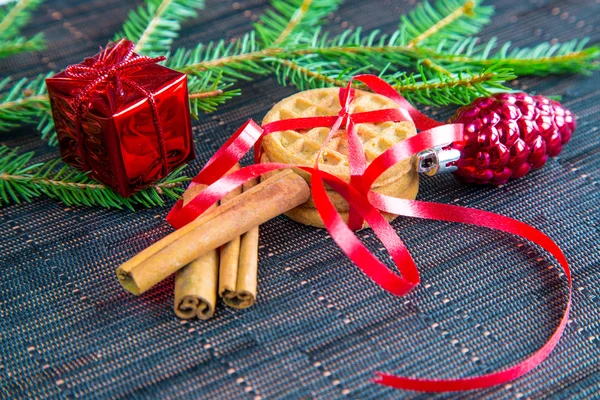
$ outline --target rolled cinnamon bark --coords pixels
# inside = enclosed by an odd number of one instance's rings
[[[207,319],[213,316],[216,304],[219,256],[216,249],[208,252],[204,255],[177,271],[175,277],[174,300],[174,310],[176,315],[181,318],[186,319],[197,317],[201,319]],[[184,206],[208,186],[204,185],[196,185],[187,189],[182,196]],[[215,208],[215,204],[211,208]]]
[[[241,309],[249,307],[254,304],[257,291],[258,240],[259,238],[259,227],[256,226],[241,236],[238,257],[234,259],[228,259],[223,257],[223,247],[221,251],[221,259],[219,281],[219,295],[228,306]],[[243,185],[243,190],[247,191],[258,184],[258,180],[255,179]]]
[[[219,296],[222,297],[224,292],[235,291],[237,279],[237,275],[240,251],[240,236],[237,236],[229,242],[222,246],[220,250],[219,280],[218,291]],[[242,187],[235,191],[238,193],[231,192],[226,196],[221,200],[225,203],[232,198],[242,193]]]
[[[219,263],[218,250],[211,250],[204,255],[193,261],[176,272],[174,296],[174,311],[177,316],[184,319],[190,319],[196,317],[205,320],[213,316],[215,308],[217,296],[217,287]]]
[[[175,275],[174,304],[174,311],[177,316],[184,319],[190,319],[196,317],[203,319],[209,319],[214,314],[217,296],[219,269],[219,254],[217,249],[213,249],[205,254],[177,271]],[[184,206],[203,191],[207,186],[197,184],[188,188],[184,193],[182,197]],[[227,173],[232,173],[240,168],[238,163]],[[233,190],[236,195],[241,192],[241,188]],[[209,210],[213,209],[217,205],[213,205]]]
[[[310,195],[310,190],[304,179],[290,170],[286,170],[268,179],[221,206],[207,213],[180,229],[174,232],[122,265],[117,270],[117,275],[123,287],[132,293],[138,295],[143,293],[182,267],[203,255],[268,220],[305,202]]]

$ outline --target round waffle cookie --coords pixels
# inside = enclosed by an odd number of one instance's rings
[[[313,166],[318,152],[331,128],[321,127],[308,130],[291,130],[275,132],[264,137],[263,142],[264,152],[260,162],[273,162]],[[338,96],[339,88],[324,88],[300,92],[280,101],[269,111],[263,120],[263,125],[274,121],[307,117],[337,115],[341,109]],[[409,121],[397,122],[365,123],[356,124],[355,128],[363,147],[368,164],[391,146],[416,134],[415,125]],[[407,159],[391,167],[375,181],[372,188],[375,192],[401,198],[415,199],[418,189],[418,177],[414,165],[414,159]],[[346,133],[345,129],[339,129],[324,148],[319,163],[319,168],[338,177],[346,182],[350,182],[350,174]],[[389,108],[397,108],[398,104],[384,96],[356,89],[354,98],[349,108],[350,114]],[[292,219],[301,223],[318,227],[325,227],[311,198],[305,203],[285,214]],[[342,217],[347,221],[349,208],[347,202],[333,190],[327,190],[330,199]],[[293,170],[300,175],[310,184],[310,174],[298,169]],[[396,216],[386,215],[387,220],[392,220]],[[272,174],[265,174],[264,179],[268,178]]]

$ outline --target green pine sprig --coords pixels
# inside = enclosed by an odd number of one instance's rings
[[[10,3],[0,8],[0,58],[1,58],[27,51],[41,50],[45,47],[45,43],[43,34],[37,34],[30,38],[26,38],[19,35],[20,31],[29,21],[33,12],[44,0],[19,0],[13,3]]]
[[[286,45],[297,44],[309,38],[325,21],[326,16],[335,11],[341,2],[340,0],[293,0],[289,1],[273,0],[271,3],[272,9],[267,10],[261,17],[259,22],[254,25],[255,29],[232,41],[222,40],[205,44],[200,43],[193,49],[179,49],[166,64],[170,67],[191,75],[198,75],[206,72],[210,72],[218,74],[230,82],[253,79],[254,76],[267,74],[271,72],[269,65],[262,62],[265,58],[282,52]]]
[[[135,52],[151,56],[163,55],[169,51],[173,41],[178,35],[182,22],[186,19],[197,17],[197,10],[204,8],[204,0],[146,0],[145,4],[130,12],[121,32],[114,36],[114,40],[118,40],[125,37],[136,43]]]
[[[0,82],[0,94],[6,89],[8,90],[0,96],[0,131],[7,131],[19,126],[23,123],[28,123],[36,121],[50,110],[44,79],[53,73],[40,75],[32,80],[25,78],[16,81],[10,88],[11,78],[6,78]]]
[[[209,72],[200,76],[189,76],[188,81],[189,101],[191,114],[196,119],[201,112],[209,113],[216,110],[218,106],[223,104],[232,98],[241,94],[240,89],[232,89],[232,84],[223,80],[221,75]]]
[[[562,43],[543,42],[533,47],[517,48],[511,47],[511,43],[507,42],[499,46],[498,41],[495,37],[484,43],[475,37],[469,37],[450,46],[443,42],[434,50],[424,49],[420,50],[424,55],[443,65],[463,65],[472,68],[483,68],[491,66],[499,66],[512,68],[517,75],[542,75],[564,73],[578,73],[587,74],[599,68],[600,47],[596,46],[586,47],[590,38],[577,39]]]
[[[385,68],[393,72],[400,72],[420,65],[424,56],[416,45],[434,38],[438,41],[458,40],[467,36],[460,36],[459,31],[467,35],[476,33],[488,22],[493,9],[480,5],[478,1],[440,0],[433,6],[427,3],[416,7],[403,21],[400,29],[390,35],[382,34],[377,30],[365,35],[360,28],[346,31],[330,39],[320,28],[327,13],[320,9],[311,12],[311,1],[296,1],[296,11],[276,0],[272,3],[275,9],[285,11],[285,18],[274,11],[267,13],[267,19],[257,26],[268,27],[269,35],[259,30],[250,32],[233,43],[223,40],[206,45],[200,44],[193,50],[178,50],[168,63],[170,67],[191,75],[199,76],[208,72],[217,73],[230,82],[240,79],[249,80],[258,75],[275,74],[280,82],[293,84],[301,89],[331,85],[336,79],[342,81],[338,76],[359,71],[377,73]],[[300,16],[307,19],[309,27],[294,34],[284,47],[275,46],[283,32],[291,32],[304,23],[299,20]],[[337,3],[333,2],[328,7],[335,9]],[[470,74],[466,67],[461,73]],[[312,20],[321,17],[319,24]],[[480,96],[488,92],[482,91]]]
[[[300,42],[305,37],[320,26],[326,23],[326,19],[328,15],[336,11],[341,2],[340,0],[273,0],[271,3],[271,8],[266,10],[260,17],[259,22],[254,24],[255,30],[263,48],[276,47],[283,47],[287,44]]]
[[[452,42],[461,40],[468,36],[477,34],[489,22],[494,11],[492,6],[482,6],[480,0],[438,0],[433,5],[427,0],[416,6],[412,11],[400,18],[400,33],[401,43],[410,48],[422,46],[432,46],[443,41]]]
[[[33,51],[37,51],[41,50],[45,48],[45,42],[44,35],[40,33],[28,38],[20,36],[12,38],[1,39],[0,44],[0,58],[8,57],[9,56],[24,52]]]
[[[420,54],[416,49],[408,48],[401,30],[397,30],[391,34],[385,34],[378,30],[366,33],[360,27],[356,29],[348,29],[330,39],[328,33],[317,29],[304,46],[298,46],[284,54],[275,54],[275,57],[296,60],[307,56],[312,57],[317,57],[323,61],[335,64],[342,68],[361,68],[365,66],[369,66],[378,73],[384,68],[391,68],[396,71],[404,71],[415,66],[415,60],[420,59]]]
[[[465,105],[469,104],[476,98],[498,92],[511,90],[504,86],[505,82],[517,78],[512,69],[495,67],[482,70],[476,73],[463,69],[455,73],[443,69],[439,70],[433,69],[427,71],[425,66],[421,66],[418,74],[397,73],[385,78],[396,90],[412,103],[419,103],[432,106]]]
[[[167,61],[167,66],[192,76],[200,76],[206,73],[216,74],[228,82],[234,82],[238,80],[251,80],[254,76],[268,74],[271,70],[261,62],[266,54],[277,53],[263,49],[256,38],[256,32],[252,31],[245,34],[239,39],[233,42],[221,40],[204,44],[200,43],[193,49],[179,49]]]
[[[29,202],[38,197],[45,196],[61,201],[67,205],[101,206],[107,208],[127,209],[134,210],[134,206],[140,206],[148,208],[165,205],[165,199],[177,199],[184,190],[180,185],[190,179],[181,174],[185,166],[180,167],[165,178],[128,198],[124,198],[109,188],[89,178],[87,174],[74,169],[57,159],[42,163],[30,164],[35,153],[31,152],[21,154],[5,146],[0,146],[0,205],[4,204]]]
[[[411,102],[435,106],[443,106],[453,104],[463,105],[468,104],[476,98],[500,91],[511,90],[504,86],[505,82],[516,78],[511,69],[503,68],[491,68],[475,73],[468,70],[461,70],[455,73],[444,69],[426,71],[426,67],[422,65],[419,69],[419,73],[410,73],[402,72],[388,73],[386,68],[378,75]],[[282,85],[293,84],[303,90],[335,86],[344,88],[352,77],[360,73],[371,72],[369,67],[339,69],[336,64],[321,61],[318,57],[306,56],[292,61],[274,58],[272,61],[277,64],[275,71],[278,81]],[[368,89],[359,82],[354,82],[354,87],[362,89]]]

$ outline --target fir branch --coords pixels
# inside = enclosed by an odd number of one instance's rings
[[[204,0],[146,0],[145,6],[141,4],[136,11],[130,11],[127,21],[123,24],[123,31],[115,36],[114,40],[118,40],[124,36],[130,40],[136,42],[135,52],[152,56],[161,55],[169,51],[173,40],[177,37],[183,20],[197,16],[196,10],[204,7]]]
[[[468,104],[474,99],[498,91],[505,91],[510,90],[503,86],[504,82],[516,78],[511,69],[497,68],[491,68],[476,74],[464,69],[456,72],[445,71],[427,75],[422,66],[419,74],[408,74],[404,73],[380,74],[380,77],[392,85],[396,90],[413,103],[417,102],[428,105],[441,106],[452,104],[462,105]],[[301,60],[285,60],[275,59],[271,61],[277,64],[275,70],[279,83],[284,84],[291,83],[298,86],[301,90],[335,86],[344,88],[352,76],[365,72],[365,68],[340,70],[335,63],[329,63],[321,61],[317,58],[308,56]],[[362,89],[367,89],[362,83],[356,82],[352,86]]]
[[[232,83],[240,79],[249,80],[258,75],[264,75],[271,72],[270,64],[264,62],[266,58],[276,55],[285,51],[283,46],[301,42],[312,36],[312,32],[322,23],[327,15],[336,9],[341,0],[323,0],[319,1],[305,0],[295,0],[289,1],[273,0],[271,4],[273,9],[266,12],[255,26],[255,30],[245,34],[240,39],[229,42],[222,40],[204,45],[199,43],[194,50],[178,50],[168,63],[170,67],[191,75],[201,76],[205,72],[209,71],[219,75],[227,82]]]
[[[300,6],[294,13],[287,24],[284,29],[279,35],[273,42],[272,45],[276,47],[286,40],[289,35],[295,30],[302,21],[306,15],[308,11],[313,0],[303,0]],[[263,20],[266,18],[263,14]]]
[[[412,74],[398,73],[386,78],[394,88],[408,100],[413,103],[418,103],[435,106],[444,106],[452,104],[459,105],[469,105],[476,97],[488,96],[492,93],[511,90],[504,86],[504,82],[517,78],[511,69],[494,67],[477,73],[471,73],[467,68],[456,73],[445,70],[436,72],[432,78],[428,78],[422,67],[419,74]]]
[[[360,28],[355,30],[347,30],[331,39],[317,31],[306,47],[299,46],[283,52],[275,53],[271,57],[294,59],[307,55],[316,54],[327,62],[338,63],[338,67],[357,68],[370,65],[375,73],[386,67],[395,73],[424,63],[434,63],[437,67],[454,71],[466,68],[474,69],[497,68],[501,67],[513,69],[516,74],[536,74],[543,75],[551,73],[587,73],[599,67],[600,49],[596,46],[586,47],[587,39],[558,44],[543,43],[532,48],[510,50],[510,43],[503,45],[497,52],[493,53],[496,43],[495,39],[480,45],[477,38],[469,38],[450,45],[446,42],[440,43],[437,48],[415,47],[411,48],[403,44],[404,39],[400,30],[388,35],[376,31],[364,35]]]
[[[36,51],[41,50],[45,48],[45,44],[44,35],[40,33],[30,38],[18,37],[10,39],[7,39],[0,41],[0,58],[6,57],[20,53],[30,51]]]
[[[589,38],[554,44],[545,42],[530,48],[511,48],[511,42],[504,43],[495,53],[493,52],[497,45],[497,39],[493,38],[486,43],[480,43],[479,38],[468,38],[447,48],[442,44],[436,50],[420,49],[422,53],[433,60],[448,65],[465,65],[471,67],[482,67],[497,66],[510,67],[519,75],[528,75],[532,74],[543,75],[557,73],[588,73],[599,68],[600,47],[596,46],[586,47]]]
[[[290,59],[311,54],[316,54],[324,60],[337,63],[342,67],[358,68],[371,65],[373,69],[380,70],[390,64],[394,70],[399,70],[414,67],[414,60],[420,58],[420,53],[415,49],[409,49],[404,43],[404,39],[400,30],[395,31],[391,35],[383,34],[377,29],[365,35],[360,27],[354,30],[347,30],[329,40],[327,33],[316,31],[305,47],[299,46],[285,54],[280,54],[279,57],[285,57]]]
[[[252,75],[263,75],[271,72],[268,68],[257,62],[272,54],[276,54],[282,50],[276,49],[262,49],[256,39],[256,35],[253,31],[244,35],[234,42],[228,43],[224,40],[197,45],[193,50],[179,49],[167,62],[167,66],[189,75],[200,75],[207,71],[219,75],[230,82],[234,82],[239,79],[250,80]]]
[[[23,123],[32,122],[50,109],[49,101],[46,92],[46,88],[44,79],[53,73],[45,75],[40,75],[32,80],[24,78],[16,82],[5,94],[0,96],[0,131],[6,131],[21,125]],[[0,93],[6,88],[11,81],[9,77],[0,82]]]
[[[28,23],[34,10],[44,1],[42,0],[19,0],[14,3],[0,8],[0,58],[5,57],[26,51],[37,50],[43,49],[45,45],[42,33],[38,34],[28,39],[19,35],[20,29]]]
[[[190,103],[191,115],[196,118],[200,112],[214,112],[218,106],[223,104],[234,96],[237,96],[241,93],[239,89],[230,89],[231,83],[222,82],[221,75],[213,77],[213,72],[208,72],[201,76],[188,76],[188,87]]]
[[[37,131],[40,133],[40,139],[47,141],[47,144],[51,146],[58,146],[58,140],[57,135],[55,129],[52,113],[50,108],[41,113],[41,117],[36,127]]]
[[[446,41],[457,41],[478,33],[482,28],[490,22],[490,18],[493,13],[493,7],[480,5],[481,0],[437,0],[433,6],[427,0],[418,5],[409,13],[401,17],[400,29],[402,33],[403,42],[409,49],[419,45],[431,45]]]
[[[310,36],[315,29],[326,21],[325,18],[331,13],[337,10],[341,0],[272,0],[271,5],[272,9],[268,9],[260,18],[260,22],[255,24],[254,27],[261,42],[262,48],[277,47],[282,47],[286,44],[300,41],[306,35]]]
[[[31,17],[32,12],[44,1],[42,0],[19,0],[5,7],[0,8],[0,38],[4,39],[16,36],[19,33],[20,29],[28,23]]]
[[[165,205],[165,199],[177,199],[184,189],[179,185],[190,179],[181,175],[184,165],[174,171],[167,177],[128,198],[124,198],[109,188],[89,178],[87,174],[76,170],[67,165],[63,165],[60,159],[28,165],[35,154],[31,152],[19,155],[16,151],[4,146],[0,146],[0,205],[12,203],[30,202],[33,198],[45,196],[59,200],[68,205],[102,206],[108,208],[129,209],[134,210],[134,205],[140,205],[147,208]]]
[[[261,18],[260,23],[255,24],[255,30],[247,33],[237,40],[227,42],[223,40],[211,42],[206,45],[201,43],[191,50],[179,49],[168,62],[168,66],[188,74],[198,74],[204,71],[213,71],[232,81],[239,79],[247,80],[251,79],[251,75],[264,75],[271,71],[261,63],[266,58],[284,52],[283,48],[284,44],[291,42],[297,43],[302,40],[310,38],[319,25],[323,24],[326,16],[337,9],[341,0],[323,0],[319,1],[305,0],[294,0],[290,1],[274,0],[270,3],[274,10],[267,10]]]

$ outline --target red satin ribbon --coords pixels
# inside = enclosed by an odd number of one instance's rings
[[[177,229],[193,220],[230,191],[251,179],[268,172],[293,167],[299,168],[311,174],[311,190],[315,206],[331,236],[341,249],[367,276],[384,289],[398,296],[405,295],[419,283],[418,270],[410,254],[397,234],[379,211],[383,211],[405,216],[477,225],[514,234],[538,244],[558,260],[568,280],[569,299],[559,326],[545,345],[527,359],[510,368],[482,376],[454,379],[430,379],[396,376],[378,372],[374,382],[399,389],[432,392],[459,391],[490,387],[518,378],[540,364],[557,344],[567,324],[571,301],[571,275],[567,260],[558,246],[547,236],[525,223],[493,213],[463,207],[394,198],[378,194],[369,189],[380,175],[395,164],[423,150],[462,140],[462,124],[444,125],[423,115],[386,83],[374,75],[358,75],[354,79],[363,82],[375,92],[394,100],[401,108],[351,114],[347,112],[354,95],[352,86],[340,90],[340,102],[342,109],[338,115],[274,121],[261,127],[249,119],[217,152],[193,180],[192,185],[201,183],[209,186],[183,208],[182,200],[178,201],[167,217],[167,221]],[[317,127],[332,127],[323,147],[343,124],[347,129],[351,178],[350,184],[319,169],[318,160],[313,167],[275,163],[257,164],[243,168],[231,174],[223,175],[254,146],[255,160],[259,161],[261,137],[276,131],[309,129]],[[412,120],[422,132],[393,146],[367,165],[362,147],[354,128],[356,123]],[[400,273],[396,275],[361,243],[351,229],[361,226],[364,218],[390,254]],[[350,207],[350,220],[347,226],[327,196],[324,183],[348,200]]]

